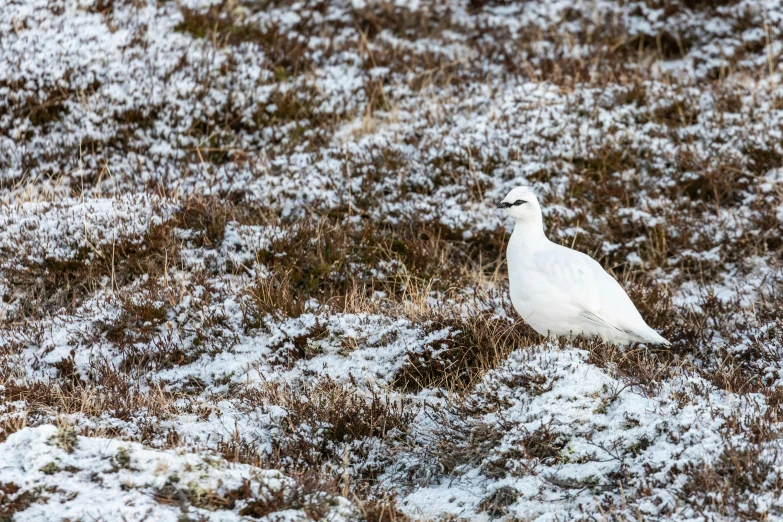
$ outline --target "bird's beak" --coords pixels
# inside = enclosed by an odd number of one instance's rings
[[[512,206],[511,203],[509,203],[504,201],[497,204],[497,208],[504,209],[508,208]]]

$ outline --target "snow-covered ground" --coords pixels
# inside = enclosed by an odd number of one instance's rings
[[[0,520],[494,520],[772,520],[783,517],[781,423],[783,392],[783,3],[777,0],[468,1],[0,0]],[[547,343],[520,321],[509,303],[503,253],[510,225],[494,205],[512,186],[530,184],[541,197],[549,238],[592,255],[624,285],[647,321],[674,343],[671,349],[616,347],[576,338]]]

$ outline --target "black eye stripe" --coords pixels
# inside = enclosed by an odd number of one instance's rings
[[[499,208],[506,209],[511,207],[512,206],[519,206],[525,203],[527,203],[530,201],[523,200],[519,199],[521,200],[517,200],[513,203],[508,202],[504,201],[498,204],[497,207]]]

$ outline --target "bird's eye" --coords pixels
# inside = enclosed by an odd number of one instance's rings
[[[517,200],[512,204],[515,206],[519,206],[527,202],[523,200]]]

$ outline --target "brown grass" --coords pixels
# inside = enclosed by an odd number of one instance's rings
[[[24,402],[28,411],[22,422],[5,423],[0,437],[5,438],[13,432],[27,425],[34,426],[74,414],[82,414],[95,419],[110,411],[113,417],[122,421],[136,420],[140,429],[142,442],[148,442],[159,436],[159,422],[170,417],[175,411],[174,394],[157,387],[147,392],[142,392],[136,379],[104,364],[96,363],[85,380],[73,375],[62,378],[62,383],[48,384],[38,382],[28,383],[12,380],[4,382],[3,399],[9,403],[20,401]],[[115,436],[121,434],[114,430],[99,429],[95,432],[82,432],[81,435]],[[144,415],[138,415],[143,410]]]
[[[269,465],[269,457],[278,466],[292,470],[319,469],[327,463],[338,465],[343,462],[345,445],[374,438],[386,441],[402,435],[415,415],[415,408],[408,401],[396,402],[375,392],[365,395],[354,387],[340,384],[327,378],[299,386],[270,385],[258,393],[249,393],[241,398],[244,404],[265,407],[273,404],[282,407],[288,412],[281,422],[280,428],[285,435],[276,440],[271,457],[256,453],[247,447],[242,451],[230,443],[224,446],[223,452],[226,458]],[[377,470],[365,466],[360,475],[364,480],[372,480]],[[361,460],[361,446],[352,448],[351,459]]]
[[[672,470],[673,473],[684,472],[688,475],[688,480],[679,495],[695,508],[697,512],[708,517],[730,518],[740,520],[769,520],[773,514],[779,514],[776,507],[771,510],[767,507],[756,503],[751,495],[770,490],[778,490],[783,485],[775,470],[777,450],[764,450],[764,446],[759,444],[744,445],[739,447],[729,442],[726,448],[713,464],[705,464],[680,470]]]
[[[444,341],[437,341],[430,346],[425,346],[421,352],[409,353],[408,360],[395,377],[394,383],[396,387],[409,392],[413,392],[426,388],[441,388],[451,391],[460,391],[469,390],[489,370],[499,365],[513,350],[520,349],[535,343],[537,335],[520,322],[510,322],[505,319],[501,319],[490,313],[479,313],[468,317],[456,317],[452,316],[436,317],[429,322],[427,328],[431,331],[449,329],[449,336]]]
[[[175,260],[179,246],[172,233],[172,222],[159,225],[152,224],[142,238],[123,238],[113,244],[104,245],[96,252],[85,247],[71,260],[46,259],[41,262],[29,262],[17,268],[12,268],[6,272],[8,279],[19,304],[16,318],[31,319],[50,316],[62,308],[72,310],[86,298],[107,283],[112,287],[118,288],[143,275],[163,275],[169,259]]]
[[[13,483],[0,483],[0,520],[9,522],[14,518],[14,514],[19,513],[24,511],[37,500],[37,494],[27,490],[21,491],[20,487]]]
[[[272,272],[271,276],[260,279],[248,292],[249,302],[245,312],[247,329],[260,328],[266,315],[296,317],[304,312],[306,303],[312,299],[339,311],[359,299],[367,300],[377,291],[384,291],[389,297],[389,301],[398,303],[409,297],[412,287],[426,288],[434,292],[458,293],[457,284],[473,270],[488,270],[494,266],[483,261],[484,255],[493,260],[499,257],[494,251],[488,255],[480,242],[489,243],[495,239],[494,248],[499,249],[504,238],[496,236],[477,238],[477,244],[466,244],[452,233],[445,235],[443,228],[431,223],[410,222],[391,228],[378,223],[363,221],[357,224],[347,224],[331,219],[318,222],[302,222],[284,226],[285,234],[257,253],[257,260]],[[385,273],[384,277],[373,276],[372,269]]]
[[[242,20],[241,13],[234,2],[225,0],[204,12],[183,7],[181,9],[184,20],[176,29],[190,34],[197,38],[208,39],[220,45],[237,45],[244,42],[250,42],[259,45],[268,56],[268,67],[280,76],[287,77],[294,76],[308,71],[311,67],[310,60],[307,54],[307,40],[289,36],[289,33],[282,33],[277,26],[262,28],[255,24],[246,23]]]

